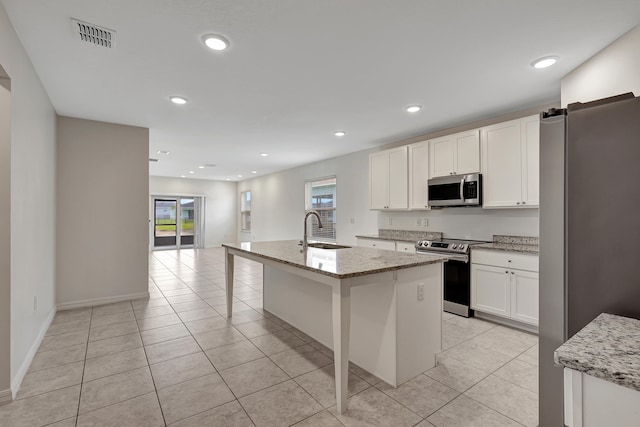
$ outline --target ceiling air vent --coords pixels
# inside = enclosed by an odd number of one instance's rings
[[[160,160],[153,158],[149,158],[149,161],[152,162],[157,162]]]
[[[112,30],[92,24],[77,20],[72,18],[71,20],[74,38],[94,45],[109,48],[115,48],[116,31]]]

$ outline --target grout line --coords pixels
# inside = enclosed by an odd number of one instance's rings
[[[93,306],[90,310],[89,328],[89,332],[87,335],[87,340],[85,350],[85,355],[84,359],[82,376],[80,386],[80,390],[78,398],[78,407],[76,413],[76,420],[75,425],[77,427],[81,402],[82,398],[82,391],[84,387],[84,378],[86,366],[87,357],[91,325],[93,318]]]

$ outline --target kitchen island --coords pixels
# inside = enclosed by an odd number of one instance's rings
[[[403,253],[361,247],[324,249],[310,247],[305,250],[295,241],[277,241],[273,242],[246,242],[238,244],[225,244],[227,303],[228,317],[232,315],[234,257],[239,256],[264,264],[264,309],[281,318],[334,351],[337,408],[340,413],[346,412],[348,370],[349,360],[393,386],[398,385],[434,366],[435,356],[441,349],[443,263],[447,260],[446,256]]]

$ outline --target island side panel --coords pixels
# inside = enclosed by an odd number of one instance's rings
[[[442,333],[442,281],[443,277],[442,262],[378,275],[355,278],[351,293],[351,361],[382,379],[390,385],[396,386],[435,366],[435,355],[441,351]],[[333,348],[331,325],[331,287],[265,266],[264,283],[264,308],[282,318],[329,348]],[[424,298],[418,301],[418,288],[424,284]],[[373,283],[363,285],[369,279]]]
[[[434,367],[436,363],[436,354],[442,351],[442,345],[443,263],[438,263],[416,268],[399,270],[398,275],[397,293],[398,315],[398,350],[398,383],[400,384],[429,369]],[[424,295],[422,300],[418,299],[418,286],[424,286]]]
[[[357,277],[354,281],[358,286],[351,287],[351,313],[350,360],[356,364],[392,385],[396,385],[396,313],[394,273],[390,272],[369,276],[374,283],[361,285],[366,282],[365,277]],[[333,349],[332,316],[332,287],[265,265],[264,274],[264,309],[276,315],[302,331],[327,347]]]

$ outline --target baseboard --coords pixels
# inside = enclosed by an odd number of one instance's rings
[[[475,311],[475,317],[487,320],[507,326],[518,329],[526,331],[537,335],[539,331],[537,326],[527,324],[522,322],[493,315],[492,314]]]
[[[7,404],[12,403],[13,399],[13,395],[11,389],[7,390],[0,391],[0,407]]]
[[[54,306],[47,317],[41,329],[29,350],[18,371],[11,382],[11,392],[14,400],[21,386],[23,380],[33,360],[50,325],[57,311],[55,306]]]
[[[97,298],[77,301],[65,303],[59,303],[56,308],[60,311],[65,310],[88,307],[107,304],[119,302],[124,301],[140,299],[149,298],[149,293],[147,290],[146,292],[108,297]]]

